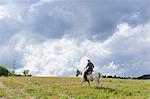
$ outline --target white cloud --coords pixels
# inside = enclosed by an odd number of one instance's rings
[[[135,27],[132,27],[127,24],[128,23],[125,23],[118,25],[118,31],[117,31],[108,39],[107,39],[104,43],[105,46],[110,47],[112,57],[110,58],[118,64],[118,71],[120,70],[123,75],[123,72],[129,74],[127,75],[134,76],[141,75],[145,73],[149,73],[150,67],[149,65],[150,57],[149,58],[150,52],[147,50],[150,49],[150,33],[149,35],[150,29],[150,25],[149,23],[144,25],[139,25]],[[112,70],[113,72],[113,69]],[[134,73],[136,74],[133,74]]]
[[[60,76],[65,75],[63,76],[73,75],[76,68],[79,67],[83,66],[79,62],[81,58],[81,63],[83,62],[82,60],[83,58],[81,57],[87,57],[84,55],[86,55],[92,58],[95,55],[102,56],[105,51],[98,51],[98,49],[102,49],[102,47],[101,46],[97,46],[92,42],[86,40],[80,43],[74,39],[69,39],[64,37],[61,39],[48,40],[40,44],[32,44],[32,42],[28,43],[30,44],[25,44],[27,43],[24,38],[23,40],[21,37],[22,40],[18,42],[17,47],[16,45],[16,50],[20,51],[25,54],[24,55],[23,62],[24,60],[24,69],[29,69],[33,75],[47,75]],[[84,68],[86,66],[85,63],[84,63],[84,67],[81,68]],[[84,60],[85,62],[85,59]]]
[[[112,62],[108,64],[110,65],[107,67],[107,68],[111,70],[117,70],[118,68],[118,66]]]
[[[10,16],[5,6],[4,5],[0,5],[0,19],[6,18],[10,17]]]
[[[108,63],[108,65],[106,65],[99,69],[105,74],[108,75],[113,75],[111,76],[118,75],[119,75],[123,72],[121,68],[119,71],[119,65],[115,64],[112,60],[112,62]]]

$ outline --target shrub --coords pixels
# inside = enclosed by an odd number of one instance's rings
[[[0,76],[8,76],[10,73],[8,69],[2,66],[0,66]]]
[[[0,97],[2,97],[6,95],[6,93],[4,89],[0,89]]]
[[[26,77],[29,73],[29,70],[24,70],[23,73]]]

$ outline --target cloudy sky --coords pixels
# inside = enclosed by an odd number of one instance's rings
[[[12,70],[13,60],[16,60],[16,72],[21,73],[24,69],[28,69],[32,75],[49,76],[74,76],[76,68],[83,70],[86,65],[86,60],[91,59],[95,66],[95,70],[104,74],[111,75],[126,76],[130,76],[134,77],[150,73],[150,5],[150,0],[0,0],[0,65],[6,66]]]

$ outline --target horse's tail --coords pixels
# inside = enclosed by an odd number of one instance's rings
[[[103,77],[103,75],[99,73],[98,72],[99,76],[100,81]]]

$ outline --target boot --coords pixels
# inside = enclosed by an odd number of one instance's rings
[[[88,81],[86,72],[84,75],[85,81]]]

